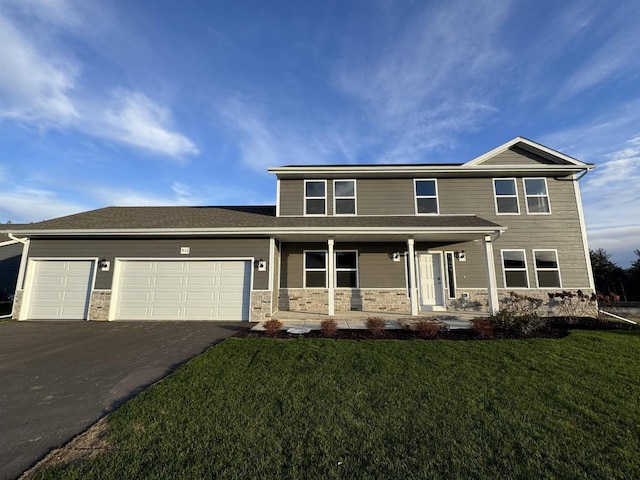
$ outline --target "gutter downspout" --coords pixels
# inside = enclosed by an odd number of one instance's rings
[[[16,291],[14,291],[14,302],[12,305],[12,310],[10,314],[0,316],[0,319],[13,318],[15,306],[15,294],[24,276],[24,266],[26,259],[25,250],[28,250],[29,238],[20,238],[15,236],[11,233],[8,233],[8,237],[12,240],[23,244],[23,249],[18,278],[16,285]]]

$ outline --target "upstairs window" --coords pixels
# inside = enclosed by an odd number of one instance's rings
[[[355,180],[334,180],[334,215],[356,215],[356,184]]]
[[[336,278],[335,286],[338,288],[358,288],[358,256],[357,251],[335,251],[335,262]]]
[[[304,251],[304,288],[327,288],[327,253],[324,251]]]
[[[546,180],[545,178],[529,178],[523,179],[526,199],[527,212],[530,214],[546,214],[550,213],[550,205],[548,195]]]
[[[556,250],[533,250],[537,283],[539,288],[561,288],[560,274]]]
[[[314,180],[305,180],[304,186],[305,190],[305,204],[304,215],[326,215],[326,181],[322,180],[318,181]]]
[[[501,250],[503,266],[505,288],[528,288],[528,273],[526,263],[525,250]]]
[[[519,204],[515,179],[494,179],[495,206],[497,214],[519,214]]]
[[[438,214],[437,183],[435,179],[426,180],[422,179],[420,180],[415,180],[415,190],[416,212],[418,214]]]

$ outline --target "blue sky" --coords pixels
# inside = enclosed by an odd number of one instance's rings
[[[265,167],[296,163],[418,163],[467,161],[519,135],[599,166],[581,182],[591,248],[605,247],[626,268],[640,245],[640,2],[634,1],[332,1],[226,1],[0,0],[0,221],[31,222],[109,205],[274,204],[276,183]]]

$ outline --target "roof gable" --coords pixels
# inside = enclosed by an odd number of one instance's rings
[[[517,137],[497,147],[490,151],[463,164],[462,167],[494,166],[512,165],[556,165],[575,166],[587,168],[594,166],[583,162],[538,143],[522,137]]]

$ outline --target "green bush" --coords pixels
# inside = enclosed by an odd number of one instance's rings
[[[507,332],[511,332],[521,335],[527,336],[545,327],[547,323],[547,319],[538,315],[537,313],[524,313],[522,314],[506,309],[498,312],[490,317],[490,321],[494,322],[497,329]]]

